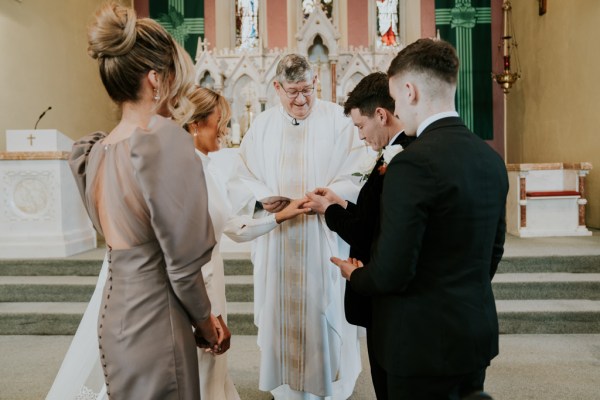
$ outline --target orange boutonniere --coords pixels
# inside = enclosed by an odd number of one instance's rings
[[[378,168],[379,175],[384,175],[387,170],[387,163],[383,162]]]

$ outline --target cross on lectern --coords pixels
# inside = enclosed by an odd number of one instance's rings
[[[27,137],[27,141],[28,139],[31,147],[33,145],[33,141],[36,137],[31,134]]]

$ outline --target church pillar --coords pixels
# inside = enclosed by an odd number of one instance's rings
[[[585,177],[589,171],[587,170],[580,170],[578,173],[578,190],[580,194],[580,198],[578,201],[578,208],[579,206],[578,212],[579,216],[578,225],[585,228],[586,224],[585,217],[585,206],[587,202],[585,195]]]
[[[330,62],[331,86],[331,99],[332,103],[337,101],[336,88],[337,83],[336,80],[336,66],[337,60],[331,60]]]
[[[526,178],[527,172],[521,172],[519,176],[519,182],[520,192],[519,196],[520,214],[520,219],[519,223],[521,228],[525,228],[527,226],[527,222],[526,206],[527,202],[526,195]]]

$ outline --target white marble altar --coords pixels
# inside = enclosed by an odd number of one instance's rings
[[[64,257],[91,249],[96,247],[96,234],[84,208],[74,180],[68,165],[67,160],[73,141],[56,130],[8,130],[7,135],[7,151],[0,153],[0,259]]]

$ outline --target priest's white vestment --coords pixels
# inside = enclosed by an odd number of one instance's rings
[[[258,344],[261,350],[260,390],[273,391],[276,398],[320,398],[347,399],[351,394],[361,368],[357,326],[349,325],[345,319],[343,304],[345,282],[338,268],[329,261],[330,255],[347,258],[349,246],[328,229],[321,215],[303,215],[285,222],[256,240],[253,246],[252,259],[254,266],[254,317],[258,330]],[[293,199],[304,197],[305,193],[319,187],[328,187],[345,199],[355,201],[360,187],[352,174],[359,170],[359,165],[366,154],[365,147],[360,141],[351,120],[343,115],[343,109],[337,104],[316,99],[311,112],[305,120],[294,121],[280,105],[259,114],[243,139],[236,177],[230,183],[230,193],[235,213],[254,209],[256,202],[277,196]],[[258,211],[254,217],[264,215],[265,211]]]

